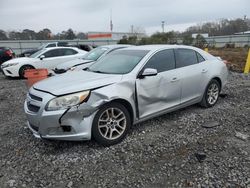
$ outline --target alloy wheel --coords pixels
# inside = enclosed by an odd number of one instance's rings
[[[100,116],[98,120],[98,129],[100,133],[105,139],[112,140],[119,138],[124,132],[127,126],[126,117],[123,111],[118,108],[107,108]]]
[[[217,84],[213,83],[209,86],[209,87],[207,91],[207,102],[211,105],[215,104],[219,96],[219,88]]]

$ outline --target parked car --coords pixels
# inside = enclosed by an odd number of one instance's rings
[[[11,48],[5,47],[0,47],[0,65],[4,62],[9,60],[15,57],[15,54]]]
[[[226,65],[220,60],[206,52],[198,48],[178,45],[149,45],[147,46],[139,46],[116,50],[95,63],[86,70],[69,72],[62,75],[49,78],[34,85],[29,91],[24,106],[28,121],[28,125],[35,136],[39,138],[65,140],[88,140],[93,138],[100,144],[107,146],[120,142],[126,135],[131,125],[190,105],[198,103],[205,107],[211,107],[215,105],[218,99],[221,90],[227,82],[228,71]]]
[[[58,74],[64,73],[68,71],[69,70],[80,70],[90,66],[91,65],[98,60],[99,60],[106,55],[113,51],[131,46],[132,45],[125,45],[119,44],[117,45],[107,45],[98,47],[94,49],[89,52],[84,56],[81,58],[66,62],[58,65],[54,70],[55,73]]]
[[[51,70],[61,63],[82,57],[88,52],[81,50],[77,48],[65,47],[53,47],[51,48],[46,48],[39,51],[29,57],[25,57],[17,58],[7,61],[1,65],[1,67],[5,76],[14,77],[24,77],[24,73],[26,69],[46,68]]]
[[[51,43],[46,43],[37,48],[31,49],[25,51],[18,56],[22,57],[28,57],[33,54],[45,48],[58,47],[65,47],[69,44],[66,42],[49,42]]]

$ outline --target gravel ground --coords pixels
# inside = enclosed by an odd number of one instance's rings
[[[0,73],[0,187],[106,187],[216,187],[250,187],[250,76],[237,73],[230,73],[229,82],[223,93],[228,94],[221,97],[215,107],[207,109],[202,108],[196,105],[168,114],[153,119],[137,125],[133,126],[126,139],[120,144],[106,148],[98,145],[93,141],[83,142],[77,142],[47,141],[34,138],[25,123],[26,119],[23,110],[23,104],[27,90],[24,80],[12,79],[5,79]]]

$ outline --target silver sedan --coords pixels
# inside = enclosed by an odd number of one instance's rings
[[[194,47],[175,45],[148,45],[127,48],[115,51],[106,56],[85,70],[67,73],[54,77],[49,78],[36,84],[30,89],[24,106],[28,121],[28,126],[36,137],[48,139],[69,140],[88,140],[93,138],[100,144],[107,146],[120,142],[126,135],[131,125],[190,105],[198,103],[202,106],[207,107],[211,107],[216,104],[221,90],[227,82],[228,71],[226,65],[219,59],[200,49]]]

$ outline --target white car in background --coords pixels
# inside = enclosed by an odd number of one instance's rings
[[[55,47],[51,48],[46,48],[39,51],[33,54],[29,57],[25,57],[17,58],[7,61],[1,65],[1,67],[5,76],[12,77],[24,77],[24,74],[25,70],[29,69],[33,69],[44,68],[51,70],[57,66],[58,64],[66,62],[75,59],[83,57],[87,52],[79,49],[78,48],[66,47]]]
[[[55,73],[58,74],[64,73],[70,70],[80,70],[84,69],[88,67],[108,54],[116,50],[124,48],[130,47],[133,45],[116,44],[114,45],[106,45],[98,47],[92,50],[86,54],[81,58],[66,62],[58,65],[54,70]]]

